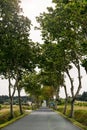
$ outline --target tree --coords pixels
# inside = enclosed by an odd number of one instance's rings
[[[87,101],[87,92],[84,91],[82,94],[83,95],[78,95],[77,100],[83,101]]]
[[[41,105],[40,97],[41,95],[41,88],[40,79],[38,78],[38,74],[35,73],[37,72],[32,72],[34,73],[29,73],[25,74],[25,76],[23,78],[22,85],[23,85],[26,92],[26,93],[30,94],[30,95],[35,97],[35,103],[38,108],[40,104]]]
[[[48,9],[48,13],[45,13],[45,12],[38,17],[37,20],[40,24],[40,29],[42,33],[42,37],[44,41],[46,44],[51,43],[55,43],[59,45],[62,50],[63,55],[61,56],[65,57],[60,59],[64,59],[65,62],[61,62],[63,63],[62,68],[64,69],[60,69],[60,71],[64,71],[68,76],[70,80],[71,84],[71,91],[72,97],[71,106],[71,110],[70,117],[73,117],[74,115],[74,104],[76,97],[79,93],[80,90],[82,86],[81,85],[81,77],[80,66],[82,53],[81,52],[81,43],[85,41],[86,41],[86,32],[85,34],[84,29],[87,30],[84,27],[83,17],[85,16],[86,18],[86,13],[84,13],[86,10],[87,3],[85,0],[83,1],[76,0],[70,1],[66,1],[58,0],[60,1],[54,0],[52,1],[56,3],[54,10],[52,7],[49,7]],[[70,74],[69,75],[69,71],[73,66],[73,65],[77,68],[78,76],[78,80],[79,84],[76,93],[74,93],[74,86],[73,81]],[[58,56],[57,58],[59,58]],[[58,52],[59,54],[59,51]]]
[[[0,74],[4,76],[4,78],[7,78],[9,82],[9,90],[10,104],[10,108],[11,118],[13,118],[13,98],[16,88],[18,88],[19,77],[25,72],[23,71],[29,70],[27,71],[32,71],[32,68],[33,70],[35,66],[34,62],[35,62],[34,58],[35,54],[35,51],[33,52],[35,44],[29,39],[29,34],[31,23],[29,19],[28,18],[21,15],[20,14],[21,9],[20,9],[19,5],[19,1],[18,0],[10,1],[3,1],[1,0],[0,3],[0,9],[1,13],[0,22],[0,37],[1,41],[0,48]],[[14,82],[16,83],[12,84],[12,80],[16,81]],[[11,90],[12,86],[13,88],[13,93]]]
[[[53,99],[54,93],[54,88],[51,86],[43,86],[43,88],[41,89],[43,97],[45,98],[43,99],[47,101],[46,102],[47,106],[49,106],[49,102]]]
[[[11,119],[13,116],[13,106],[12,108],[13,100],[13,94],[14,96],[16,86],[18,82],[17,79],[14,85],[14,89],[12,95],[11,94],[11,87],[13,86],[11,82],[12,74],[10,70],[10,68],[12,69],[13,64],[11,62],[11,58],[9,58],[13,55],[11,55],[13,50],[12,51],[12,47],[11,44],[15,42],[14,37],[15,37],[14,34],[14,29],[15,27],[13,23],[14,18],[15,18],[20,11],[20,9],[18,5],[18,2],[20,1],[4,1],[6,0],[2,1],[2,0],[0,2],[0,15],[1,13],[0,18],[0,35],[1,33],[0,37],[1,41],[0,48],[1,48],[0,53],[1,62],[0,63],[0,72],[3,76],[4,75],[5,78],[8,78],[9,84],[9,93],[10,101],[10,105]]]

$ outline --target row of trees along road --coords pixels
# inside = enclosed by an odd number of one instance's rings
[[[26,17],[25,18],[22,14],[22,10],[19,5],[20,5],[19,0],[0,0],[0,74],[3,78],[8,79],[9,87],[8,85],[9,90],[10,104],[10,116],[12,119],[14,115],[13,106],[13,97],[15,93],[16,88],[18,91],[20,111],[21,115],[23,113],[20,100],[20,82],[26,70],[27,71],[31,72],[34,70],[35,66],[37,60],[35,61],[37,55],[35,50],[37,47],[36,43],[33,43],[29,38],[29,33],[31,25],[31,21]],[[14,80],[14,84],[13,82]]]
[[[42,47],[41,55],[40,66],[40,67],[42,70],[41,74],[44,75],[48,76],[48,84],[54,87],[58,98],[58,95],[60,86],[63,86],[65,90],[66,99],[65,103],[64,114],[66,113],[67,105],[67,100],[68,96],[67,93],[67,89],[68,89],[65,83],[65,75],[67,75],[70,81],[71,85],[71,94],[72,98],[71,103],[71,108],[70,117],[73,117],[74,115],[74,103],[78,94],[79,94],[81,87],[82,89],[81,78],[81,72],[80,68],[82,64],[85,68],[87,71],[87,57],[86,59],[87,53],[87,1],[85,0],[53,0],[53,2],[55,5],[55,7],[48,7],[48,12],[45,12],[39,15],[41,16],[37,17],[37,20],[40,25],[41,26],[37,28],[40,29],[42,33],[42,39],[44,40],[44,44],[40,46]],[[73,67],[73,66],[77,69],[78,75],[78,85],[77,90],[78,91],[74,92],[74,82],[71,76],[70,71]],[[85,61],[84,59],[85,57]]]
[[[74,103],[77,96],[82,86],[81,83],[81,78],[80,65],[83,65],[87,71],[87,61],[86,57],[87,53],[87,0],[52,0],[55,4],[55,8],[49,7],[47,13],[42,13],[37,19],[38,23],[40,23],[40,29],[42,33],[42,39],[44,40],[44,44],[40,45],[31,41],[29,38],[29,33],[31,25],[31,21],[26,17],[22,16],[22,10],[19,5],[19,0],[0,0],[0,75],[4,78],[8,79],[9,85],[10,109],[10,113],[11,119],[14,115],[13,106],[13,98],[16,89],[18,90],[19,102],[20,113],[23,113],[20,100],[20,95],[21,87],[24,87],[27,93],[34,95],[37,105],[40,98],[43,99],[41,96],[48,100],[53,97],[53,93],[55,93],[57,99],[59,99],[59,93],[60,87],[64,87],[65,91],[66,98],[65,103],[64,114],[66,113],[68,96],[67,91],[67,87],[65,83],[65,75],[67,75],[70,81],[71,85],[71,94],[72,96],[70,117],[74,117]],[[78,75],[78,85],[77,90],[78,91],[74,92],[74,83],[70,73],[70,71],[73,67],[74,65],[77,69]],[[39,74],[36,73],[34,69],[37,65],[41,70]],[[41,88],[41,84],[48,87],[46,88]],[[49,95],[47,91],[50,91]],[[82,58],[85,57],[85,59]],[[12,89],[10,89],[13,88],[13,92]],[[14,85],[13,83],[14,80]]]

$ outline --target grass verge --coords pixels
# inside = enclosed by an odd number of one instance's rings
[[[62,116],[66,118],[70,121],[75,125],[79,127],[83,130],[87,130],[87,106],[86,108],[84,107],[79,106],[81,107],[78,106],[75,106],[75,110],[74,117],[76,118],[69,118],[70,108],[70,106],[67,107],[67,111],[65,116],[63,113],[63,109],[64,107],[65,106],[61,105],[57,107],[59,108],[58,109],[57,112],[62,115]]]
[[[22,115],[18,115],[20,116],[14,118],[11,120],[4,123],[0,125],[0,129],[5,127],[10,124],[11,124],[20,119],[26,116],[32,112],[27,112]]]

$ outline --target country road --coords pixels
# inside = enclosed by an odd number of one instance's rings
[[[0,130],[82,130],[80,129],[79,128],[75,126],[67,120],[51,110],[45,107],[43,107],[38,110],[33,112],[29,115],[23,118],[8,126]]]

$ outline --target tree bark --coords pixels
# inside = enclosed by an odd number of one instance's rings
[[[58,86],[56,90],[56,99],[59,100],[59,95],[60,87]]]
[[[21,116],[23,113],[22,106],[20,93],[20,88],[21,87],[17,86],[18,94],[19,105],[19,109]]]
[[[79,83],[77,91],[75,95],[75,99],[79,93],[79,92],[82,87],[81,81],[81,77],[80,64],[78,60],[78,63],[76,67],[78,71],[78,79]]]
[[[9,97],[10,99],[10,118],[11,120],[14,116],[13,105],[13,97]]]
[[[10,76],[8,79],[9,81],[9,92],[10,104],[10,119],[14,117],[13,104],[13,97],[15,92],[15,88],[13,88],[13,94],[11,96],[11,85],[12,87],[11,82]]]
[[[79,93],[79,92],[82,87],[81,82],[81,78],[80,65],[78,58],[77,57],[75,64],[73,61],[73,63],[77,69],[78,73],[78,79],[79,83],[76,93],[74,95],[74,88],[73,81],[67,69],[66,72],[70,80],[71,86],[71,92],[72,96],[71,107],[70,116],[71,118],[74,117],[74,105],[76,98]]]
[[[74,88],[73,81],[70,75],[68,70],[66,70],[66,72],[70,80],[71,86],[71,93],[72,95],[71,108],[69,117],[71,118],[74,117],[74,100],[75,102],[74,93]]]
[[[75,100],[74,98],[71,102],[71,109],[69,117],[71,118],[74,117],[74,106]]]
[[[63,114],[66,114],[67,107],[68,101],[68,97],[67,90],[65,85],[63,85],[64,87],[66,97],[65,102],[64,111],[63,109]]]
[[[8,72],[8,77],[9,87],[9,91],[10,105],[10,118],[13,118],[14,117],[13,104],[13,99],[16,89],[16,88],[18,84],[18,79],[17,75],[15,79],[14,77],[15,81],[15,82],[14,86],[11,82],[12,77],[11,76],[9,70]],[[13,88],[13,92],[11,92],[11,88]]]

